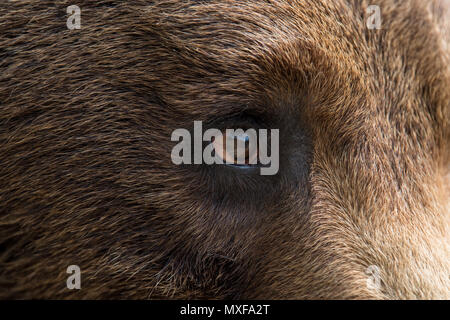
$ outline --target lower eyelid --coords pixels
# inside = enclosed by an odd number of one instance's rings
[[[231,164],[225,164],[226,166],[231,167],[235,169],[246,170],[255,169],[255,166],[257,165],[247,165]]]

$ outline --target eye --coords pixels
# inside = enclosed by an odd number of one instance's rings
[[[222,137],[214,139],[213,144],[215,153],[227,164],[238,166],[245,166],[256,165],[258,162],[258,144],[256,131],[251,129],[244,132],[241,130],[228,130],[224,133],[222,133]]]

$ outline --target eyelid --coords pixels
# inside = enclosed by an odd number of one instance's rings
[[[253,129],[258,130],[266,127],[262,121],[258,119],[251,115],[245,114],[236,114],[230,116],[226,118],[218,119],[211,119],[208,123],[207,127],[212,128],[216,128],[223,132],[225,132],[227,128],[239,128],[245,131],[248,129]]]

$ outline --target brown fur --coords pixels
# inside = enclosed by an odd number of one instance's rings
[[[18,0],[0,3],[0,298],[364,298],[449,298],[449,109],[450,93],[448,1],[325,1],[228,1],[55,1]],[[280,174],[272,177],[245,175],[226,168],[173,165],[170,160],[172,130],[192,127],[194,119],[214,124],[238,119],[255,118],[269,128],[281,128]],[[382,11],[382,30],[366,29],[366,6],[378,3]],[[69,31],[66,27],[66,7],[74,3],[81,8],[82,29]],[[66,268],[74,263],[82,269],[82,290],[66,289]],[[380,267],[382,283],[378,291],[368,287],[366,269],[370,264]]]

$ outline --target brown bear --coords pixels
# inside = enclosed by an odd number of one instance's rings
[[[0,2],[0,298],[183,299],[419,299],[450,298],[449,261],[449,197],[450,5],[448,1],[344,0],[224,0],[50,1],[17,0]],[[240,128],[279,129],[279,171],[273,175],[260,175],[250,168],[204,164],[176,165],[171,161],[172,133],[177,127],[192,130],[194,121],[202,121],[205,128]],[[74,264],[79,269],[78,288],[69,286]],[[69,10],[75,4],[80,11]]]

